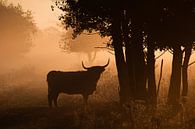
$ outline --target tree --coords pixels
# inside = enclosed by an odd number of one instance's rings
[[[61,42],[61,48],[65,51],[74,52],[84,54],[86,54],[88,58],[89,63],[94,61],[96,57],[96,53],[101,49],[98,49],[105,46],[106,45],[102,43],[107,43],[109,40],[109,38],[104,38],[100,37],[97,33],[94,32],[93,34],[85,34],[85,33],[78,36],[77,38],[73,39],[72,35],[73,33],[74,32],[70,29],[62,36],[64,36]],[[83,47],[84,46],[86,47]]]
[[[137,19],[136,15],[141,7],[138,9],[134,7],[134,10],[129,10],[129,8],[134,6],[139,7],[141,1],[137,2],[129,1],[133,3],[130,3],[127,1],[122,2],[118,0],[113,2],[108,0],[107,1],[99,0],[94,1],[82,0],[77,1],[73,0],[69,0],[65,1],[56,1],[56,4],[62,11],[67,12],[60,17],[66,29],[70,27],[73,28],[75,36],[82,33],[85,30],[92,33],[92,30],[98,31],[101,36],[110,36],[113,42],[112,42],[115,52],[115,56],[118,75],[120,87],[120,91],[121,101],[126,100],[130,97],[140,99],[147,99],[146,87],[145,66],[145,59],[143,49],[143,38],[142,34],[143,28],[142,26],[143,22],[140,18],[141,16]],[[125,48],[125,53],[123,52],[123,48]]]
[[[188,92],[188,70],[189,62],[192,51],[192,49],[194,45],[193,43],[189,42],[188,45],[185,46],[184,50],[185,54],[182,65],[182,85],[183,87],[182,92],[182,96],[187,96]]]
[[[161,7],[160,12],[157,16],[157,17],[152,20],[150,29],[151,27],[155,28],[150,30],[151,36],[152,36],[154,41],[158,42],[157,46],[158,46],[162,49],[170,49],[173,51],[172,72],[170,82],[168,98],[168,102],[171,103],[178,103],[180,97],[181,87],[181,76],[182,74],[183,90],[183,95],[186,94],[187,80],[187,69],[192,48],[194,39],[194,29],[195,31],[194,24],[195,20],[194,7],[193,2],[190,0],[180,0],[178,1],[165,1],[163,2],[165,3],[158,7]],[[183,52],[185,52],[185,56],[183,60]],[[157,8],[156,12],[159,12]],[[181,49],[184,48],[183,50]]]
[[[125,102],[130,95],[130,94],[128,76],[126,63],[125,62],[125,58],[123,50],[122,30],[121,29],[122,11],[120,8],[121,2],[119,1],[111,1],[95,0],[97,1],[81,0],[77,1],[73,0],[68,0],[66,1],[56,1],[56,6],[65,12],[60,18],[60,19],[65,26],[65,28],[69,28],[70,26],[73,30],[74,34],[74,36],[81,34],[84,30],[89,32],[96,31],[102,36],[110,36],[112,40],[112,44],[114,48],[115,52],[116,65],[117,67],[119,81],[120,89],[120,98],[121,102]],[[112,4],[109,3],[112,2]]]
[[[189,61],[190,56],[191,54],[192,44],[195,39],[193,37],[195,28],[194,27],[195,18],[194,17],[195,15],[193,11],[193,5],[192,1],[191,1],[179,0],[181,1],[177,1],[177,4],[173,4],[169,3],[167,7],[169,10],[168,10],[172,15],[167,18],[167,21],[169,29],[166,29],[170,31],[169,35],[172,37],[168,38],[172,40],[171,48],[172,46],[173,52],[172,72],[170,83],[168,98],[168,102],[171,103],[178,103],[180,98],[181,88],[181,76],[183,77],[182,82],[183,80],[183,86],[186,87],[187,79],[187,68]],[[182,47],[184,47],[185,57],[183,62],[183,54]],[[182,67],[183,64],[183,69]]]
[[[152,103],[156,103],[157,99],[155,76],[155,57],[154,53],[156,49],[164,50],[169,49],[173,50],[172,73],[170,81],[170,84],[168,100],[174,103],[178,100],[180,95],[181,81],[182,51],[182,47],[186,47],[186,56],[184,65],[189,63],[189,49],[187,49],[188,43],[192,43],[194,40],[192,35],[194,30],[193,26],[194,22],[193,5],[191,1],[192,0],[166,1],[161,2],[153,0],[148,1],[144,0],[138,1],[128,0],[120,1],[118,0],[114,1],[106,0],[108,1],[98,0],[91,1],[89,0],[72,0],[60,1],[56,1],[56,6],[65,12],[60,18],[60,19],[65,26],[65,28],[73,27],[74,36],[81,34],[84,30],[89,32],[96,31],[102,36],[110,36],[113,42],[112,43],[114,49],[120,87],[120,95],[121,101],[125,101],[130,97],[134,99],[145,99]],[[187,70],[185,69],[183,73],[185,75]],[[148,90],[146,85],[148,79]],[[125,48],[125,53],[123,52],[123,48]]]
[[[36,27],[32,16],[30,11],[23,11],[21,6],[20,5],[16,6],[12,5],[13,4],[7,5],[5,1],[0,1],[0,46],[0,54],[1,58],[14,58],[28,52],[32,45],[32,36],[36,31]]]

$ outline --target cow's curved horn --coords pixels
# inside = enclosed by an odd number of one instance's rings
[[[109,57],[107,64],[101,67],[105,67],[104,68],[108,66],[110,61],[110,59]]]
[[[85,69],[90,69],[88,67],[84,66],[83,60],[82,62],[82,67]]]

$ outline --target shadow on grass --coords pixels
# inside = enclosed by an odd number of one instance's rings
[[[54,109],[56,108],[40,107],[30,107],[28,108],[17,108],[5,110],[1,112],[0,113],[0,127],[1,129],[14,128],[24,128],[29,129],[33,128],[42,129],[54,129],[54,128],[58,129],[62,129],[66,128],[73,129],[75,124],[73,123],[74,121],[74,113],[69,111],[67,113],[66,109],[62,108]]]
[[[0,129],[90,129],[97,128],[106,129],[113,128],[119,126],[118,120],[120,119],[119,113],[120,114],[119,110],[112,105],[108,106],[103,106],[98,105],[98,107],[94,107],[94,105],[89,105],[86,110],[78,105],[78,107],[76,106],[66,106],[58,108],[40,107],[31,107],[19,108],[5,109],[0,111]]]

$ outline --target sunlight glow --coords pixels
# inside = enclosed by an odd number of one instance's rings
[[[32,11],[32,13],[34,17],[35,22],[40,29],[43,29],[51,26],[56,27],[58,27],[59,22],[58,18],[58,14],[60,13],[54,11],[53,12],[51,8],[52,2],[51,0],[10,0],[7,2],[15,4],[16,6],[19,3],[21,5],[24,10],[28,10]]]

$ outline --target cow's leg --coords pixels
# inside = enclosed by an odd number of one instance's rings
[[[59,94],[60,93],[56,93],[53,98],[54,100],[54,104],[57,108],[58,106],[57,101]]]
[[[54,90],[50,90],[48,94],[48,101],[49,107],[52,107],[52,103],[54,99],[56,92]]]
[[[84,110],[86,113],[87,109],[87,106],[88,94],[83,94],[84,106]]]
[[[87,105],[88,98],[88,94],[83,94],[84,104],[85,105]]]
[[[53,90],[52,90],[50,85],[48,83],[48,103],[49,107],[52,107],[52,98]]]
[[[48,94],[48,101],[49,107],[52,107],[52,99],[51,94]]]

